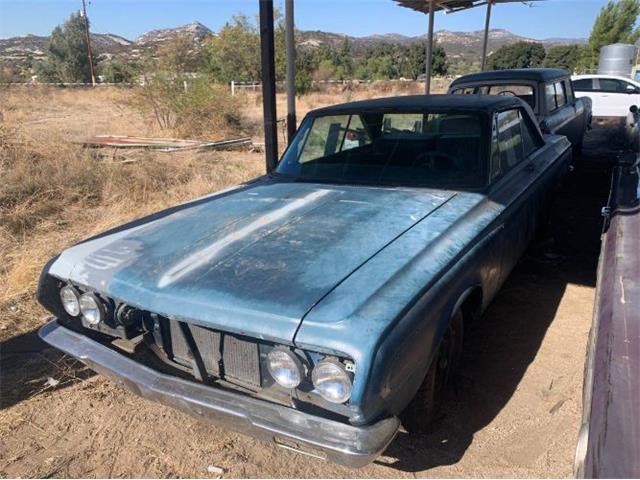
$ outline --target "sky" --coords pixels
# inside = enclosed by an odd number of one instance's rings
[[[197,20],[216,32],[233,14],[242,13],[255,17],[258,9],[258,0],[90,0],[89,15],[93,32],[118,34],[130,40],[152,29],[176,27]],[[295,0],[296,28],[303,30],[320,30],[358,36],[388,33],[398,33],[413,36],[425,34],[427,27],[427,16],[399,6],[391,0]],[[529,7],[519,3],[498,5],[493,9],[492,28],[503,28],[520,35],[536,39],[555,38],[577,38],[588,37],[595,18],[607,0],[548,0]],[[0,0],[0,38],[29,34],[48,35],[54,27],[79,8],[82,0]],[[483,29],[485,9],[481,7],[448,15],[441,12],[436,14],[436,30],[469,31]],[[283,9],[283,1],[276,0],[275,4]]]

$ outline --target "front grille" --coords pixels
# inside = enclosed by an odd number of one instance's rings
[[[216,331],[193,325],[187,324],[202,359],[207,374],[213,377],[222,378],[229,381],[235,381],[249,386],[260,387],[260,365],[258,344],[230,334]],[[192,362],[188,347],[178,321],[169,320],[170,340],[170,350],[168,354],[173,356],[174,361],[184,366],[193,368]]]

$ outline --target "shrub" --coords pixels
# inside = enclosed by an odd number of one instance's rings
[[[241,106],[237,97],[233,97],[226,86],[214,83],[204,76],[193,79],[174,74],[158,73],[145,79],[145,84],[140,92],[138,105],[142,110],[152,112],[159,127],[163,129],[172,130],[181,135],[200,137],[212,137],[219,138],[235,132],[241,128],[242,118],[240,111]]]

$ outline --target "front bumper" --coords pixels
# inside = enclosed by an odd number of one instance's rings
[[[367,426],[357,427],[315,416],[286,407],[160,373],[133,360],[85,336],[62,326],[54,319],[40,329],[39,336],[47,343],[80,360],[92,369],[141,396],[180,410],[202,420],[266,441],[271,441],[282,447],[351,467],[361,467],[371,462],[382,453],[394,437],[399,426],[399,419],[392,417]]]

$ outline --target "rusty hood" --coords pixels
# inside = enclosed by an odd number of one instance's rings
[[[277,341],[292,342],[300,323],[313,306],[356,270],[452,197],[452,193],[419,189],[340,186],[305,183],[261,181],[191,202],[96,237],[64,251],[50,267],[50,274],[65,281],[71,281],[132,305],[169,317],[183,319],[206,326]]]

